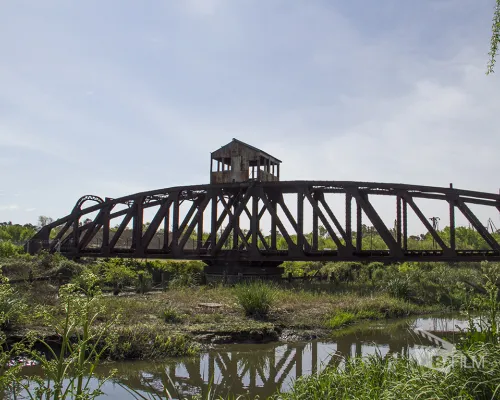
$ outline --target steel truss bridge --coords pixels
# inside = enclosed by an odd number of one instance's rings
[[[43,249],[53,252],[58,251],[69,258],[92,257],[117,257],[157,259],[192,259],[204,261],[213,273],[238,267],[237,272],[264,274],[285,261],[366,261],[398,262],[409,261],[500,261],[500,245],[496,238],[481,222],[471,207],[487,208],[488,215],[495,217],[500,211],[500,194],[495,194],[450,188],[397,184],[336,181],[296,181],[264,182],[251,181],[243,183],[218,184],[175,187],[134,194],[116,199],[85,196],[79,200],[70,214],[42,228],[25,246],[31,254]],[[456,234],[456,213],[461,213],[482,238],[485,244],[483,250],[458,249]],[[434,249],[408,249],[408,215],[416,216],[431,235],[435,244]],[[446,206],[447,214],[442,223],[449,225],[449,237],[444,238],[417,204],[421,199],[431,199],[435,205]],[[362,225],[371,224],[385,244],[386,250],[363,250]],[[394,227],[384,222],[374,200],[377,196],[383,196],[394,204]],[[333,249],[320,249],[320,224],[335,245]],[[305,235],[304,220],[312,223],[312,234]],[[145,213],[151,214],[151,223],[145,225]],[[276,246],[281,236],[287,245]],[[335,197],[337,206],[332,206],[331,197]],[[265,219],[269,225],[264,232]],[[96,203],[85,207],[89,201]],[[129,237],[124,241],[125,231]]]

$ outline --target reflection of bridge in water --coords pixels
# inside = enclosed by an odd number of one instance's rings
[[[339,338],[335,342],[329,343],[314,341],[307,343],[274,343],[262,345],[246,344],[223,346],[217,350],[192,358],[169,364],[124,364],[124,368],[119,368],[119,382],[136,390],[161,393],[164,385],[171,394],[178,393],[181,397],[207,392],[215,386],[218,394],[225,395],[229,393],[258,395],[263,399],[279,390],[287,390],[298,377],[317,373],[327,366],[340,366],[346,357],[361,356],[379,353],[383,356],[390,355],[401,355],[410,356],[421,348],[430,344],[410,334],[408,329],[400,327],[394,330],[374,330],[361,334],[359,338],[354,334]],[[133,370],[126,371],[130,366]]]

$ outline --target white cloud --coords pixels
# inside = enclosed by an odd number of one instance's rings
[[[1,211],[10,210],[16,210],[20,207],[16,204],[12,204],[8,205],[0,205],[0,209]]]
[[[497,192],[490,175],[500,167],[495,151],[500,145],[496,127],[500,96],[496,91],[497,76],[485,77],[488,26],[482,29],[482,16],[465,12],[455,19],[455,14],[473,8],[490,17],[491,9],[471,0],[440,1],[421,1],[410,25],[403,24],[412,6],[408,3],[394,9],[391,1],[366,5],[365,15],[390,9],[402,16],[389,26],[365,27],[363,17],[349,2],[292,2],[284,0],[257,2],[217,0],[185,0],[176,8],[171,5],[148,9],[153,18],[147,24],[136,18],[138,7],[126,4],[112,26],[96,17],[93,27],[67,25],[69,13],[95,18],[91,9],[82,2],[40,17],[36,12],[26,21],[23,8],[12,6],[12,21],[0,41],[8,64],[0,62],[0,147],[9,149],[9,159],[1,159],[2,172],[9,170],[4,187],[9,194],[19,190],[19,182],[40,196],[36,208],[53,217],[65,215],[80,195],[90,193],[111,197],[168,186],[208,182],[208,154],[235,137],[261,148],[283,160],[281,172],[284,179],[366,180],[445,185],[452,181],[460,187]],[[145,38],[153,38],[157,46],[144,46]],[[18,38],[15,45],[7,40],[10,36]],[[430,32],[436,40],[425,42]]]

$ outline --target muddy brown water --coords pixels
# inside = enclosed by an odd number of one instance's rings
[[[162,361],[130,361],[103,365],[98,368],[97,376],[106,376],[113,369],[117,370],[115,377],[104,384],[102,399],[126,399],[141,398],[139,394],[148,398],[155,394],[164,396],[165,387],[174,398],[189,398],[196,394],[205,393],[210,389],[225,398],[228,393],[238,395],[246,395],[251,398],[258,396],[263,399],[279,391],[289,391],[297,378],[319,372],[329,365],[342,365],[344,357],[363,356],[379,353],[383,356],[387,354],[399,354],[409,356],[433,346],[433,343],[415,332],[414,328],[420,328],[451,341],[458,338],[459,327],[464,328],[466,323],[461,315],[444,314],[400,320],[372,322],[347,328],[329,339],[315,340],[304,342],[278,342],[263,344],[240,344],[220,345],[195,357],[169,359]],[[30,374],[39,374],[38,367],[28,367]],[[135,398],[126,388],[136,392]],[[95,385],[96,380],[90,382]]]

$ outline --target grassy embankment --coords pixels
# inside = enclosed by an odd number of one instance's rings
[[[113,359],[141,358],[145,359],[192,354],[199,349],[199,344],[231,342],[277,340],[281,337],[294,339],[325,336],[332,330],[363,320],[401,317],[458,307],[463,301],[459,286],[463,280],[475,281],[479,275],[477,268],[453,268],[443,265],[414,265],[386,266],[376,263],[363,266],[355,263],[333,263],[317,265],[310,263],[286,264],[286,273],[299,274],[319,272],[329,277],[330,281],[316,284],[302,283],[275,285],[257,284],[249,288],[245,285],[229,286],[208,286],[200,284],[201,265],[197,263],[167,262],[146,263],[127,260],[113,260],[79,264],[54,256],[44,255],[36,257],[22,256],[1,260],[3,273],[11,279],[24,279],[28,281],[30,276],[67,275],[77,285],[82,275],[89,272],[96,276],[97,285],[110,291],[99,298],[98,303],[104,310],[95,321],[96,325],[110,324],[108,335],[115,339],[107,354]],[[54,336],[54,325],[66,316],[58,298],[58,285],[54,282],[27,282],[19,285],[12,285],[20,311],[4,329],[8,336],[24,337],[31,331],[42,337]],[[164,291],[150,291],[152,278],[160,270],[167,273],[169,281]],[[124,287],[135,287],[139,293],[122,292]],[[217,303],[211,307],[204,303]],[[47,315],[54,317],[48,321]],[[116,297],[113,292],[120,292]]]

